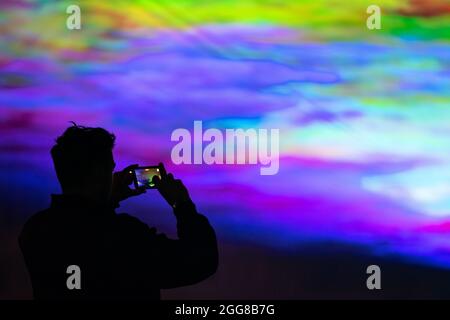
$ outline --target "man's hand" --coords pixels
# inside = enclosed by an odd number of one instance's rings
[[[171,173],[167,174],[164,167],[162,163],[160,163],[161,179],[157,176],[153,177],[152,181],[156,186],[156,187],[165,200],[173,207],[180,203],[185,202],[191,201],[187,188],[184,185],[180,179],[174,179],[174,177]]]
[[[115,172],[113,175],[112,193],[111,198],[114,203],[118,203],[130,197],[135,196],[142,194],[146,192],[145,188],[133,189],[129,187],[133,180],[133,176],[132,171],[139,166],[135,164],[127,167],[121,171]]]

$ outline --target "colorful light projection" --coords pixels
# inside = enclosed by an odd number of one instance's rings
[[[294,249],[304,242],[329,240],[361,245],[378,254],[397,254],[424,262],[450,266],[450,79],[449,75],[450,47],[450,7],[446,1],[378,1],[383,13],[381,30],[368,30],[365,23],[369,1],[180,1],[79,1],[82,12],[82,30],[67,30],[65,9],[71,1],[2,1],[0,17],[0,150],[0,170],[2,195],[11,206],[23,206],[23,190],[29,194],[27,206],[39,205],[57,188],[48,153],[54,139],[72,120],[85,125],[103,126],[115,132],[118,138],[116,157],[120,165],[135,163],[152,165],[163,159],[169,168],[185,180],[200,208],[210,216],[222,237],[256,242],[276,248]],[[280,128],[280,167],[277,176],[260,176],[258,167],[237,165],[170,165],[171,132],[178,128],[191,128],[194,120],[202,120],[206,128]],[[146,219],[149,199],[134,199],[124,207]]]

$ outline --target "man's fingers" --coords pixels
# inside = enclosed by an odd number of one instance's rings
[[[125,172],[129,172],[139,167],[139,165],[137,164],[133,164],[128,166],[121,171]]]
[[[170,181],[174,180],[174,177],[172,173],[169,173],[167,176],[167,180]]]
[[[128,172],[130,171],[124,171],[123,178],[124,184],[129,185],[133,182],[133,175]]]
[[[152,181],[153,185],[154,183],[157,188],[160,184],[161,182],[161,179],[158,177],[160,176],[155,175],[154,177],[153,175]]]
[[[141,194],[146,193],[146,189],[143,187],[142,187],[135,189],[131,189],[131,192],[132,196],[136,196]]]
[[[135,190],[139,190],[139,194],[147,193],[145,192],[147,191],[145,187],[141,187]]]
[[[167,175],[167,173],[164,166],[162,162],[159,163],[161,177],[164,179]]]

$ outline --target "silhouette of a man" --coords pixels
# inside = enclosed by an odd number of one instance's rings
[[[138,165],[130,166],[119,172],[112,174],[115,166],[112,151],[116,137],[102,128],[91,128],[74,125],[66,130],[57,140],[51,152],[58,179],[62,188],[62,195],[53,195],[50,208],[37,213],[27,221],[19,238],[19,242],[32,282],[34,297],[38,299],[103,299],[107,298],[124,299],[160,299],[160,288],[171,288],[193,284],[203,280],[215,273],[218,265],[218,253],[215,233],[206,218],[198,213],[183,183],[161,169],[161,180],[157,176],[153,179],[160,193],[172,208],[177,220],[178,240],[170,239],[137,219],[126,214],[116,214],[115,209],[119,207],[119,202],[133,196],[145,193],[143,189],[131,189],[132,176],[129,172]],[[68,267],[73,265],[80,267],[80,289],[67,286]]]

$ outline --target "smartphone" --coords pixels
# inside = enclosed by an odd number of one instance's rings
[[[133,170],[134,182],[135,188],[139,188],[144,187],[147,189],[153,189],[157,187],[152,183],[152,180],[155,175],[159,176],[160,179],[161,177],[161,172],[160,174],[161,169],[160,166],[147,166],[143,167],[139,167]]]

